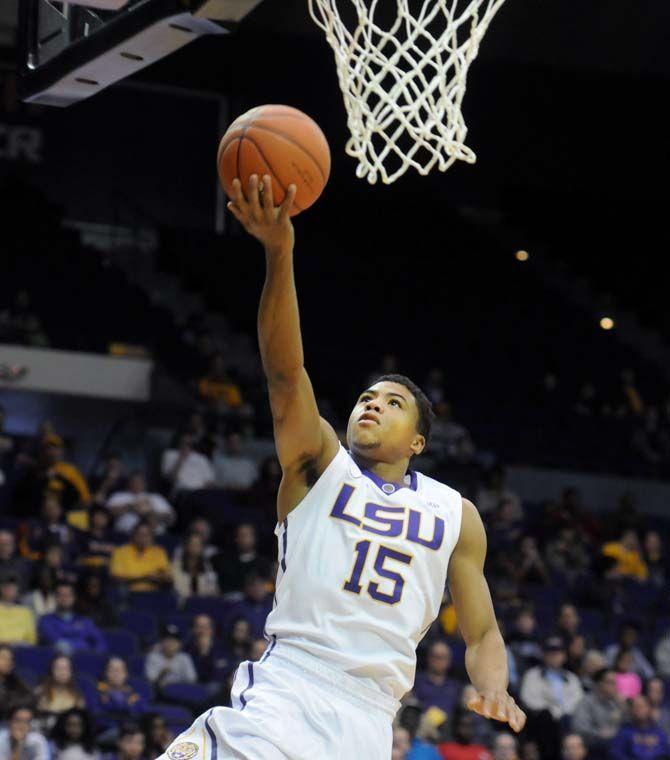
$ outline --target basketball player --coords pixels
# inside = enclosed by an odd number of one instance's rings
[[[447,575],[465,643],[467,671],[478,693],[467,706],[481,715],[507,723],[518,733],[527,718],[508,693],[507,656],[483,573],[487,539],[476,508],[449,487],[410,469],[411,460],[425,449],[433,416],[428,399],[414,383],[399,374],[383,377],[362,392],[349,418],[346,450],[327,421],[321,418],[305,367],[293,267],[294,232],[289,215],[297,188],[291,186],[281,207],[275,209],[270,177],[264,177],[262,195],[258,176],[251,177],[246,199],[236,179],[230,210],[250,234],[265,246],[266,278],[258,316],[260,351],[269,390],[276,446],[283,473],[278,498],[279,565],[275,604],[266,622],[267,649],[259,661],[240,664],[232,691],[232,708],[214,707],[204,714],[166,750],[168,760],[390,760],[392,748],[392,722],[401,698],[414,684],[417,645],[438,614]]]

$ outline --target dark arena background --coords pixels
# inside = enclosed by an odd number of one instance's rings
[[[26,69],[27,1],[20,31],[17,0],[1,0],[0,11],[0,716],[0,758],[153,760],[204,708],[229,701],[231,679],[240,661],[261,657],[276,568],[275,495],[280,475],[254,329],[265,258],[227,211],[216,174],[217,143],[233,118],[255,105],[282,102],[307,112],[322,126],[334,152],[331,180],[320,201],[296,220],[296,271],[306,360],[323,416],[344,432],[350,409],[370,378],[396,369],[422,385],[438,413],[433,438],[416,468],[455,487],[479,507],[488,533],[487,577],[508,648],[511,692],[530,714],[528,726],[518,738],[466,711],[464,647],[447,590],[441,614],[421,644],[416,684],[397,719],[393,760],[653,760],[670,757],[670,318],[667,297],[670,50],[670,6],[660,0],[508,1],[494,20],[470,73],[463,109],[478,162],[425,177],[410,173],[390,187],[360,181],[344,149],[348,131],[331,50],[308,14],[306,0],[264,0],[224,33],[205,36],[68,108],[28,101],[36,74]],[[564,651],[559,690],[543,668]],[[150,570],[136,560],[138,541],[150,545]],[[18,739],[25,716],[33,721],[27,738]]]

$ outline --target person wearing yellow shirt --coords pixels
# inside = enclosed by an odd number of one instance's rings
[[[113,551],[110,564],[110,575],[115,581],[127,584],[128,589],[132,592],[145,592],[156,591],[172,585],[172,578],[168,556],[163,548],[154,544],[154,533],[151,525],[143,520],[135,526],[130,543],[120,546]]]
[[[606,543],[602,548],[602,555],[617,561],[611,572],[617,576],[634,578],[642,582],[648,580],[648,569],[641,555],[637,534],[632,530],[625,530],[619,541]]]
[[[18,579],[14,576],[8,576],[0,580],[0,644],[7,644],[14,645],[19,644],[36,645],[37,639],[34,615],[29,608],[17,603],[19,590]]]

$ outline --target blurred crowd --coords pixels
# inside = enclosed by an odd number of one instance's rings
[[[276,572],[275,499],[281,472],[270,442],[258,440],[259,414],[253,391],[232,379],[216,346],[196,339],[203,359],[190,387],[198,403],[150,467],[133,468],[124,449],[108,447],[90,472],[84,472],[70,454],[77,444],[45,420],[33,436],[13,433],[0,406],[0,722],[0,760],[152,760],[208,705],[227,704],[237,664],[263,656],[265,618],[271,607]],[[667,603],[670,524],[644,515],[628,493],[606,513],[592,511],[575,488],[566,487],[559,500],[524,504],[507,482],[504,468],[453,415],[442,372],[434,369],[423,384],[437,414],[430,446],[417,467],[453,485],[476,503],[486,524],[489,546],[486,572],[508,652],[511,691],[530,716],[521,737],[467,710],[471,698],[457,616],[446,588],[440,615],[420,646],[415,688],[405,698],[394,728],[393,760],[646,760],[670,758],[670,608]],[[618,405],[607,408],[574,406],[574,415],[603,414],[630,421],[649,411],[628,375]],[[388,355],[368,380],[396,369],[396,358]]]

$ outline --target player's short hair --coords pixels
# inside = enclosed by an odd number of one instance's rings
[[[427,444],[430,439],[430,435],[435,416],[431,402],[421,388],[406,376],[398,374],[386,374],[378,378],[374,383],[383,382],[393,382],[402,385],[408,389],[415,399],[418,408],[419,418],[417,428],[419,433],[426,439]]]

